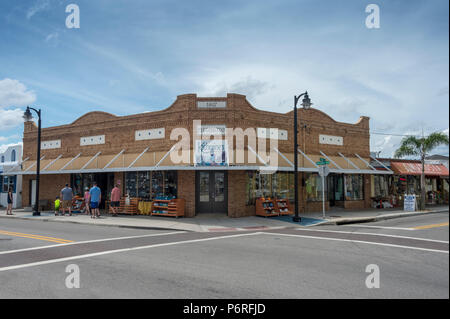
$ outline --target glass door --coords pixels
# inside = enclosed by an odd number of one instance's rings
[[[197,213],[227,213],[227,174],[223,171],[198,171],[196,174],[196,201]]]

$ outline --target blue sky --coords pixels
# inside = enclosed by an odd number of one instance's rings
[[[326,112],[336,120],[353,123],[362,115],[371,117],[371,131],[389,134],[418,134],[449,129],[449,46],[448,1],[371,1],[260,0],[216,1],[93,0],[89,1],[35,0],[24,1],[2,0],[0,4],[0,150],[7,145],[21,141],[23,129],[21,116],[27,104],[43,108],[43,127],[70,123],[86,112],[100,110],[119,115],[131,114],[162,109],[170,105],[179,94],[196,93],[200,96],[223,96],[228,92],[245,94],[255,107],[285,113],[291,109],[294,95],[307,90],[315,107]],[[400,141],[401,136],[372,134],[371,147],[373,151],[381,151],[381,156],[391,156]],[[367,29],[365,6],[375,2],[380,8],[380,29]],[[80,29],[66,29],[66,5],[76,3],[80,9]],[[448,156],[448,147],[441,147],[435,152]]]

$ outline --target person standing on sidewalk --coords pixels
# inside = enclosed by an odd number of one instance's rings
[[[89,192],[91,213],[91,218],[100,218],[99,206],[101,201],[101,191],[96,182],[94,182],[92,187]]]
[[[66,209],[70,210],[69,211],[69,216],[72,216],[72,204],[73,192],[71,188],[70,188],[68,184],[66,184],[64,188],[61,190],[60,197],[62,200],[62,212],[64,217]]]
[[[84,195],[85,209],[85,213],[86,215],[90,214],[90,210],[89,205],[90,202],[89,197],[90,197],[89,188],[87,187],[86,186]]]
[[[7,198],[7,207],[6,214],[9,215],[13,215],[12,211],[13,197],[13,193],[12,188],[10,188],[8,189]]]
[[[113,189],[112,188],[111,195],[111,206],[113,213],[112,217],[113,216],[117,216],[119,207],[120,207],[120,203],[121,193],[117,183]]]

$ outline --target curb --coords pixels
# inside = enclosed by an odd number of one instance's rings
[[[410,213],[403,213],[389,214],[377,216],[363,217],[357,217],[345,219],[341,219],[333,221],[333,220],[328,221],[314,225],[314,226],[331,225],[341,225],[359,223],[366,223],[379,221],[392,219],[408,217],[424,215],[431,214],[447,212],[450,210],[446,209],[441,209],[443,210],[426,211]]]
[[[127,228],[133,229],[154,230],[180,231],[193,232],[195,231],[191,230],[177,228],[172,228],[152,226],[135,226],[131,225],[109,224],[100,224],[88,223],[70,220],[55,220],[47,218],[43,218],[37,219],[30,217],[16,217],[4,216],[0,216],[0,218],[16,219],[23,220],[30,220],[46,222],[72,223],[81,225],[110,227]]]

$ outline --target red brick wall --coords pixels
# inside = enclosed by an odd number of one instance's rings
[[[186,203],[185,210],[185,217],[194,217],[196,212],[195,209],[195,171],[188,171],[184,170],[182,171],[178,171],[177,176],[178,174],[178,189],[177,187],[178,198],[185,199]]]
[[[62,145],[60,149],[41,150],[47,159],[55,158],[61,154],[65,157],[72,157],[82,152],[84,156],[89,156],[101,151],[103,155],[119,153],[122,149],[126,149],[125,153],[140,153],[149,145],[152,151],[160,151],[167,152],[176,141],[170,140],[170,133],[173,128],[183,127],[192,132],[193,126],[193,120],[201,120],[203,124],[223,124],[231,128],[256,128],[260,127],[284,129],[288,131],[288,141],[279,141],[278,147],[281,152],[292,153],[293,133],[293,111],[285,114],[258,110],[249,104],[244,95],[230,94],[223,98],[200,98],[193,94],[179,95],[177,100],[165,110],[126,116],[117,116],[103,112],[93,112],[85,114],[70,124],[42,129],[42,141],[61,139]],[[370,153],[369,118],[361,116],[357,123],[352,124],[337,122],[321,111],[316,109],[307,110],[299,108],[299,145],[305,153],[318,155],[320,150],[331,156],[338,156],[338,152],[353,156],[354,152],[368,159]],[[26,122],[24,128],[24,158],[36,159],[36,150],[37,128],[33,122]],[[165,127],[166,135],[164,139],[135,141],[135,130]],[[212,100],[227,101],[227,107],[223,109],[197,109],[197,101]],[[106,144],[89,146],[80,146],[80,137],[99,135],[105,135]],[[344,146],[319,144],[319,134],[342,136],[344,140]]]

